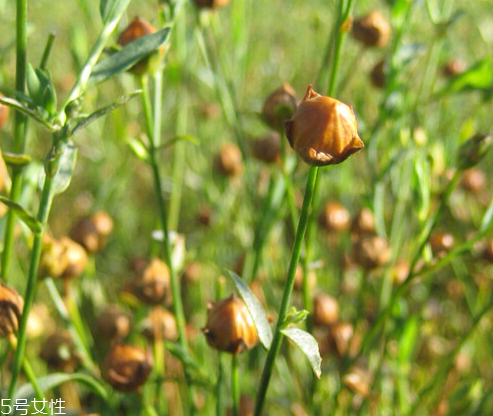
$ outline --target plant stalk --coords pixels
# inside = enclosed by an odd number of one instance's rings
[[[237,354],[233,354],[231,363],[231,382],[232,402],[233,406],[232,407],[233,412],[233,416],[239,416],[240,389],[239,383],[239,379],[238,360]]]

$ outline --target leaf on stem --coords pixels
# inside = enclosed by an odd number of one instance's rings
[[[39,233],[42,228],[41,223],[30,213],[23,207],[19,204],[3,196],[0,196],[0,202],[4,204],[14,211],[17,216],[28,226],[33,233]]]
[[[77,149],[73,144],[68,144],[65,148],[60,158],[58,169],[55,174],[53,178],[52,187],[52,192],[54,195],[62,193],[67,189],[71,181],[76,162],[77,154]],[[42,188],[45,178],[45,172],[43,169],[40,173],[39,182],[40,187]]]
[[[317,341],[315,339],[311,334],[298,328],[287,328],[281,330],[281,333],[292,341],[303,353],[307,358],[317,378],[321,378],[321,358]]]
[[[38,122],[51,131],[57,131],[60,127],[53,125],[44,118],[39,112],[28,107],[19,101],[12,98],[6,97],[0,97],[0,103],[9,106],[34,120]]]
[[[23,166],[29,164],[31,160],[30,156],[26,154],[18,154],[3,152],[1,156],[7,165],[14,166]]]
[[[264,311],[259,302],[246,283],[244,282],[242,278],[232,271],[228,270],[228,272],[234,284],[251,315],[257,330],[260,342],[266,349],[270,348],[273,336],[272,335],[272,331]]]

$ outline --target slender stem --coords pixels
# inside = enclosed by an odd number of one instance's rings
[[[310,168],[297,230],[287,277],[276,326],[272,342],[264,367],[259,390],[257,394],[254,416],[260,416],[263,407],[268,386],[275,362],[281,346],[282,338],[281,330],[286,318],[294,285],[296,269],[300,258],[302,245],[305,234],[315,185],[319,170],[318,167],[314,166]]]
[[[16,76],[15,87],[16,91],[23,93],[25,90],[27,67],[27,0],[17,0],[16,5]],[[8,280],[14,244],[15,214],[13,210],[8,210],[4,238],[4,248],[1,261],[2,268],[2,277],[4,281]],[[25,150],[26,142],[27,118],[21,113],[16,110],[14,120],[14,145],[13,147],[14,153],[22,154]],[[22,168],[15,166],[12,172],[12,184],[11,188],[10,199],[14,201],[18,201],[22,188],[23,177]]]
[[[54,32],[51,32],[48,37],[48,38],[42,57],[40,64],[40,69],[45,69],[52,47],[55,37],[56,36]]]
[[[232,407],[233,412],[233,416],[239,416],[239,412],[240,392],[239,380],[238,361],[237,354],[233,354],[231,364],[231,382],[232,402],[233,406]]]

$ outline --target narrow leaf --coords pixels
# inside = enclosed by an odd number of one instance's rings
[[[315,339],[311,334],[298,328],[287,328],[282,330],[281,329],[281,333],[290,339],[303,353],[307,358],[317,378],[321,378],[321,358],[317,341]]]
[[[4,204],[14,211],[17,216],[28,226],[33,233],[39,233],[42,228],[41,223],[31,214],[23,207],[19,204],[3,196],[0,196],[0,202]]]
[[[169,39],[170,28],[168,27],[155,33],[141,37],[130,43],[117,52],[111,55],[96,65],[93,70],[89,82],[93,85],[104,81],[114,75],[130,68],[137,62],[162,46]]]
[[[55,131],[59,129],[58,127],[51,124],[43,118],[41,114],[27,107],[20,102],[14,99],[7,97],[0,97],[0,103],[11,107],[29,117],[40,123],[44,126],[51,131]]]
[[[64,192],[68,187],[71,181],[76,162],[77,154],[77,148],[69,143],[64,150],[60,158],[58,169],[54,176],[52,184],[52,190],[53,194],[59,194]],[[45,172],[43,169],[40,174],[39,183],[41,188],[44,182],[45,178]]]
[[[263,346],[267,349],[269,349],[273,338],[271,329],[264,311],[259,302],[246,283],[244,282],[242,278],[232,271],[228,270],[228,272],[241,297],[249,311],[255,324],[258,333],[259,339]]]
[[[3,151],[2,156],[4,160],[7,165],[16,166],[21,166],[29,164],[31,160],[30,156],[26,154],[17,154],[4,152]]]

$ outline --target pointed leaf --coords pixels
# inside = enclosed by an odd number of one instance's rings
[[[242,278],[232,271],[228,270],[230,276],[240,295],[251,315],[257,330],[260,341],[265,348],[269,349],[273,338],[271,328],[264,311],[259,302],[246,283],[244,282]]]
[[[14,211],[17,216],[30,228],[33,233],[39,233],[42,228],[41,223],[30,213],[23,207],[19,204],[3,196],[0,196],[0,202],[4,204]]]
[[[281,333],[290,339],[303,353],[307,358],[317,378],[320,378],[321,374],[321,358],[317,341],[315,339],[311,334],[298,328],[288,328],[281,330]]]
[[[7,97],[0,97],[0,103],[9,106],[40,123],[44,126],[51,131],[55,131],[59,129],[58,127],[51,124],[47,121],[44,118],[41,114],[34,110],[25,106],[24,104],[14,99]]]
[[[95,66],[89,82],[93,85],[104,81],[110,77],[118,73],[126,70],[130,68],[137,62],[162,46],[169,39],[170,28],[168,27],[155,33],[141,37],[130,43]]]
[[[60,158],[58,169],[53,178],[52,189],[53,194],[59,194],[64,192],[68,187],[71,181],[76,162],[77,154],[77,148],[69,143],[64,150]],[[42,188],[45,178],[45,172],[43,169],[40,174],[39,183]]]

